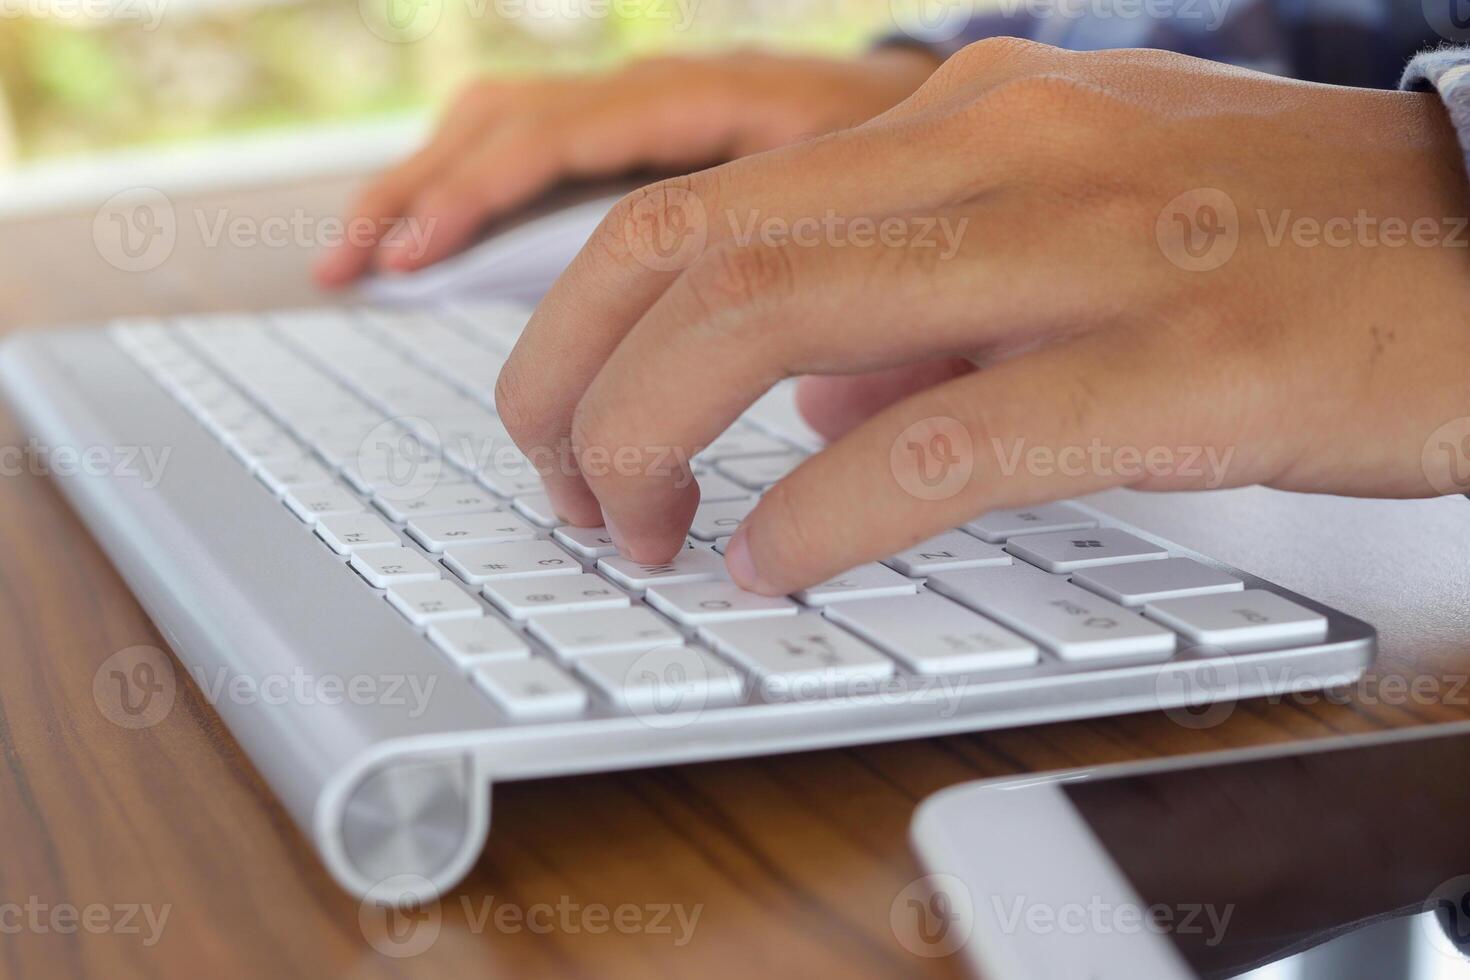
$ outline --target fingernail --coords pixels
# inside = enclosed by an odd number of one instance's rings
[[[781,595],[780,591],[768,583],[760,574],[756,566],[748,544],[746,529],[742,524],[727,545],[725,551],[726,564],[736,584],[744,589],[766,595]]]

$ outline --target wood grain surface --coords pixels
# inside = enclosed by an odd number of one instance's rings
[[[438,906],[438,936],[412,958],[384,955],[367,939],[356,901],[342,893],[196,689],[185,687],[164,722],[143,730],[120,729],[99,712],[92,695],[93,676],[102,660],[124,647],[166,644],[48,479],[23,471],[0,480],[0,614],[8,628],[0,703],[0,967],[7,977],[615,977],[891,977],[961,975],[958,958],[924,958],[909,951],[889,920],[895,897],[921,873],[907,847],[907,826],[917,802],[942,787],[972,779],[1470,717],[1465,698],[1388,704],[1354,689],[1344,703],[1246,702],[1218,727],[1195,731],[1158,713],[843,750],[497,786],[489,849],[467,880]],[[94,241],[94,213],[81,212],[0,224],[0,312],[4,328],[89,321],[117,314],[276,307],[324,302],[308,285],[305,248],[211,244],[201,230],[220,216],[321,218],[335,215],[348,187],[343,181],[174,202],[179,240],[165,263],[148,273],[127,273],[108,264]],[[1419,659],[1399,648],[1375,667],[1375,676],[1443,676],[1466,670],[1464,631]],[[0,446],[22,445],[24,436],[8,413],[0,418]],[[156,932],[142,911],[168,915]],[[66,908],[93,918],[72,923]]]

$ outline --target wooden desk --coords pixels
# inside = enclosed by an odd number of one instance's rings
[[[444,901],[438,941],[414,959],[384,957],[363,939],[357,902],[340,892],[197,690],[186,686],[164,722],[139,732],[118,728],[99,713],[91,695],[94,671],[115,650],[164,642],[48,479],[24,474],[0,481],[1,613],[9,627],[0,697],[0,903],[169,907],[160,940],[146,947],[143,934],[20,930],[0,904],[0,962],[11,977],[208,975],[218,977],[564,976],[875,977],[959,975],[957,961],[916,957],[895,940],[889,906],[919,872],[905,836],[914,805],[939,788],[977,778],[1470,717],[1464,691],[1453,705],[1386,703],[1364,685],[1346,705],[1248,702],[1219,727],[1192,731],[1159,713],[873,747],[497,786],[489,850],[461,889]],[[93,244],[91,212],[0,225],[0,315],[5,325],[74,322],[116,314],[275,307],[319,302],[308,283],[302,248],[209,246],[200,232],[220,216],[321,218],[336,214],[345,185],[329,183],[176,203],[179,239],[172,256],[153,272],[125,274],[105,262]],[[576,916],[543,934],[472,928],[489,901],[521,907],[606,908],[680,903],[700,914],[690,942],[678,947],[673,934],[592,934]],[[1430,678],[1466,669],[1464,632],[1409,655],[1397,634],[1388,635],[1376,674]],[[5,415],[0,445],[20,445],[24,437]]]

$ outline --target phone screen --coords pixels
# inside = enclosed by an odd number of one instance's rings
[[[1204,978],[1246,976],[1256,980],[1470,980],[1470,735],[1454,735],[1203,768],[1065,784],[1065,791],[1141,898],[1147,927],[1167,934],[1193,968]],[[1094,928],[1112,928],[1122,920],[1105,908],[1094,911]]]

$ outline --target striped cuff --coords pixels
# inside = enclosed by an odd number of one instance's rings
[[[1400,82],[1400,88],[1406,90],[1437,91],[1447,110],[1457,133],[1468,171],[1470,171],[1470,47],[1456,47],[1422,53],[1411,61]]]

